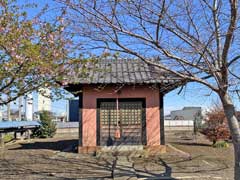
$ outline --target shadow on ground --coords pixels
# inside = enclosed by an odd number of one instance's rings
[[[12,150],[5,158],[0,161],[0,179],[16,179],[20,180],[31,179],[38,179],[61,180],[68,180],[85,179],[89,180],[98,179],[112,179],[111,170],[112,165],[102,160],[98,160],[89,156],[78,157],[74,156],[68,157],[70,156],[49,156],[44,153],[40,154],[36,154],[33,152],[29,153],[25,151],[22,151],[14,158],[11,157],[16,153]]]
[[[23,149],[21,150],[33,149],[37,150],[44,149],[57,151],[70,152],[76,152],[76,148],[78,144],[78,140],[76,139],[70,139],[66,140],[60,140],[56,141],[56,140],[46,142],[42,141],[33,142],[25,143],[20,143],[18,147],[11,147],[7,149],[9,150],[18,150]]]
[[[0,160],[0,178],[11,179],[18,179],[19,176],[23,176],[19,179],[65,179],[69,180],[74,179],[113,179],[114,164],[113,166],[114,161],[110,156],[98,157],[83,155],[79,155],[72,153],[54,153],[40,150],[48,150],[66,152],[73,152],[74,147],[78,145],[78,140],[71,137],[67,139],[34,139],[33,142],[25,142],[8,146],[4,158]],[[204,175],[224,177],[231,177],[232,172],[231,167],[232,160],[229,162],[225,159],[233,152],[226,149],[225,151],[211,148],[211,145],[204,141],[195,142],[191,141],[182,141],[174,142],[177,147],[184,147],[183,151],[187,149],[192,154],[191,158],[182,158],[174,153],[157,157],[150,157],[148,158],[138,157],[134,159],[133,165],[137,178],[148,179],[165,179],[176,180],[172,177],[183,176],[192,176]],[[124,166],[118,166],[119,175],[126,173],[132,174],[132,172],[128,169]],[[160,169],[156,168],[157,165]],[[11,171],[10,169],[15,169]]]
[[[213,176],[214,176],[219,172],[229,169],[228,165],[221,161],[216,161],[221,165],[215,165],[214,161],[205,160],[203,155],[199,155],[191,158],[182,158],[175,156],[175,160],[174,158],[169,159],[167,158],[163,158],[159,157],[158,159],[146,161],[139,161],[137,165],[141,164],[141,168],[135,168],[136,173],[138,178],[147,179],[167,179],[174,180],[176,179],[172,177],[174,176],[180,176],[196,177],[200,175]],[[153,162],[152,169],[148,165],[149,161]],[[162,166],[164,168],[162,170],[158,169],[159,166]],[[209,163],[207,164],[204,163]]]
[[[175,180],[176,180],[176,179],[172,177],[172,167],[167,164],[163,159],[159,159],[159,162],[164,168],[165,169],[163,173],[156,173],[145,171],[140,171],[138,170],[136,171],[137,175],[138,178],[142,178],[146,180],[158,179]]]

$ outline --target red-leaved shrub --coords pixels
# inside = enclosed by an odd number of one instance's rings
[[[205,124],[201,131],[207,138],[208,139],[215,144],[217,141],[222,140],[228,140],[230,137],[230,133],[226,117],[222,108],[216,106],[208,112],[205,120]]]

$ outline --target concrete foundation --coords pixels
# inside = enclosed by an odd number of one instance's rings
[[[150,156],[155,155],[166,153],[166,145],[158,145],[156,146],[145,146],[145,150],[146,150],[148,155]]]
[[[130,146],[128,145],[124,145],[120,146],[88,146],[86,147],[78,146],[78,153],[89,154],[93,154],[99,152],[109,153],[110,152],[114,153],[117,152],[137,152],[144,151],[148,156],[155,155],[159,154],[166,153],[166,146],[164,145],[149,146],[137,145]]]
[[[94,146],[86,146],[84,147],[78,146],[78,153],[87,154],[93,154],[97,152],[98,149],[99,151],[100,147]]]

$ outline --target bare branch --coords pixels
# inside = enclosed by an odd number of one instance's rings
[[[221,52],[220,54],[221,48],[221,43],[220,45],[221,41],[221,36],[218,17],[218,5],[217,1],[219,0],[214,0],[213,3],[212,13],[213,15],[215,30],[215,34],[217,46],[217,58],[216,63],[215,65],[218,70],[221,66],[220,61],[221,63]]]
[[[229,62],[227,66],[229,67],[230,66],[238,60],[240,59],[240,55],[239,55],[235,57],[231,60]]]
[[[158,16],[157,24],[156,31],[156,40],[155,40],[158,45],[159,43],[159,32],[162,18],[163,18],[165,10],[165,0],[163,0],[162,5],[161,11],[160,12]]]
[[[233,37],[234,31],[236,27],[237,13],[237,8],[238,8],[237,4],[237,0],[231,0],[230,3],[231,9],[231,13],[229,26],[227,31],[225,40],[222,54],[222,59],[224,63],[223,65],[226,67],[227,61],[227,57],[231,42]]]

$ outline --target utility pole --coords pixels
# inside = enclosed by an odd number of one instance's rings
[[[34,108],[34,99],[32,97],[32,121],[36,120],[35,119],[34,112],[35,109]]]
[[[69,120],[69,100],[66,100],[66,122],[70,121]]]
[[[22,101],[23,99],[22,98],[24,97],[20,96],[19,99],[19,117],[18,118],[20,122],[22,119],[22,108],[23,106]]]
[[[0,106],[0,123],[3,119],[3,115],[2,106]]]
[[[7,105],[7,120],[10,121],[11,121],[11,107],[9,102]]]
[[[30,93],[26,95],[25,100],[25,119],[28,121],[32,120],[33,116],[33,98],[32,93]]]

